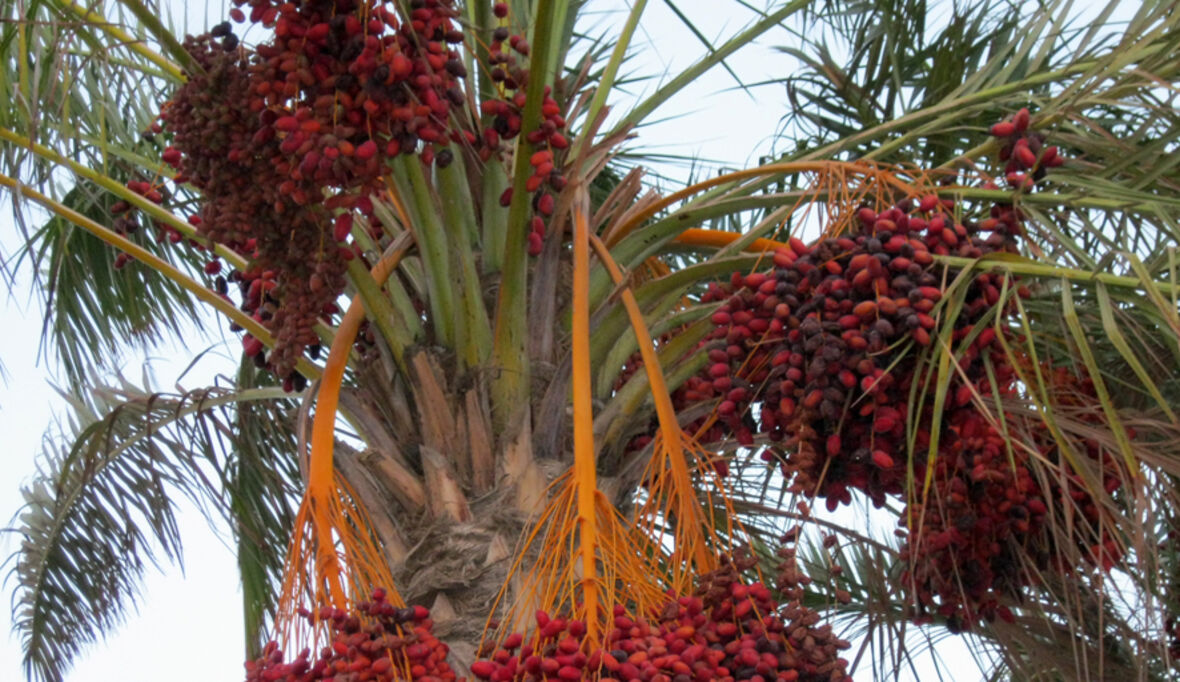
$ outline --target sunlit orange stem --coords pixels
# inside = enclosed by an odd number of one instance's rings
[[[334,489],[334,439],[335,421],[343,378],[349,355],[365,314],[363,303],[359,294],[352,301],[337,330],[324,367],[317,399],[312,431],[308,483],[303,504],[309,508],[317,538],[316,579],[328,582],[332,600],[335,606],[342,608],[346,605],[346,596],[342,586],[339,561],[334,549],[332,526],[328,509],[329,499]],[[390,251],[372,268],[372,276],[379,286],[388,278],[409,248],[409,239],[403,245]]]
[[[739,233],[717,230],[712,230],[697,228],[685,229],[673,242],[689,245],[721,248],[733,243],[745,235]],[[743,248],[745,251],[759,253],[770,251],[775,249],[789,247],[786,243],[764,238],[759,238]]]
[[[794,173],[817,172],[823,173],[833,171],[839,173],[850,171],[865,174],[874,174],[880,169],[876,165],[860,162],[818,161],[820,162],[787,162],[771,164],[724,174],[696,183],[656,201],[611,228],[605,239],[607,245],[612,245],[620,239],[630,233],[633,229],[669,206],[712,188],[747,179],[761,177]],[[886,171],[883,178],[889,183],[908,191],[909,186]]]
[[[574,474],[577,493],[577,518],[582,566],[582,598],[585,606],[587,629],[589,641],[597,641],[599,596],[597,579],[596,550],[598,543],[597,516],[595,506],[597,487],[593,429],[593,415],[590,355],[589,268],[589,230],[586,205],[589,198],[582,191],[575,202],[573,232],[572,344],[572,382],[574,461]]]
[[[622,299],[638,342],[639,350],[649,382],[651,395],[656,408],[663,446],[668,450],[671,473],[681,490],[687,490],[691,484],[683,446],[682,433],[661,366],[656,355],[654,342],[633,292],[628,286],[622,290]],[[624,277],[603,241],[595,235],[589,235],[594,250],[616,284],[624,283]],[[702,571],[714,563],[703,542],[695,542],[694,547],[694,558]]]

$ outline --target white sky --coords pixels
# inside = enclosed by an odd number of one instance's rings
[[[68,682],[155,682],[165,679],[174,682],[242,679],[242,629],[240,596],[234,555],[229,545],[209,529],[202,516],[193,511],[180,515],[186,558],[186,572],[166,566],[163,573],[149,569],[139,614],[76,660]],[[751,165],[770,150],[770,139],[787,104],[782,87],[761,89],[756,100],[733,88],[735,83],[723,69],[714,68],[661,110],[661,123],[641,130],[638,144],[649,150],[718,160],[730,168]],[[17,489],[31,478],[41,439],[55,412],[63,413],[63,403],[50,386],[52,361],[37,363],[41,310],[22,284],[0,303],[5,334],[0,334],[0,358],[8,375],[0,387],[0,433],[5,433],[8,464],[0,478],[0,526],[7,526],[22,503]],[[701,47],[660,0],[653,0],[648,7],[637,42],[636,61],[646,73],[676,73],[700,55]],[[753,82],[788,74],[791,67],[787,57],[770,48],[788,41],[781,35],[767,39],[729,59],[734,71]],[[711,39],[732,33],[746,24],[749,15],[733,13],[737,3],[681,3]],[[19,640],[12,634],[8,609],[0,612],[0,679],[23,680]],[[154,362],[158,386],[171,386],[195,349],[159,351],[174,360]],[[957,680],[978,679],[978,670],[959,647],[941,648]],[[220,2],[209,7],[185,3],[193,25],[210,25],[221,20]],[[0,253],[11,256],[18,239],[5,204],[0,231]],[[0,556],[6,557],[19,546],[17,536],[0,536]],[[601,0],[591,4],[609,12],[627,4],[621,0]],[[139,377],[141,359],[134,359],[124,368],[130,376]],[[205,375],[232,371],[232,363],[213,365]],[[200,374],[186,377],[186,387],[196,387]],[[9,598],[13,582],[5,583],[4,597]],[[615,100],[619,111],[627,110],[627,102]],[[655,83],[638,86],[651,93]],[[214,19],[206,23],[205,10]]]

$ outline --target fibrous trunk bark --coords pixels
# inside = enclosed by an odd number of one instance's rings
[[[367,512],[395,580],[395,587],[407,603],[430,607],[435,626],[434,633],[451,647],[451,663],[461,674],[473,663],[485,624],[516,596],[510,586],[528,573],[533,557],[517,551],[522,533],[545,502],[548,485],[569,463],[559,458],[536,458],[527,411],[510,436],[494,436],[482,383],[475,381],[462,388],[448,384],[439,359],[424,351],[408,357],[413,379],[407,385],[392,378],[388,395],[374,395],[364,383],[343,393],[340,403],[368,447],[359,451],[339,442],[336,452],[336,465]],[[501,596],[511,570],[516,577]],[[389,414],[400,406],[410,414]]]

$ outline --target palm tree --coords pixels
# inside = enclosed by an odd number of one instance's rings
[[[751,23],[712,42],[687,8],[668,4],[702,41],[702,58],[623,112],[610,110],[647,3],[633,2],[616,33],[599,34],[583,2],[235,2],[235,21],[253,27],[242,43],[230,22],[184,42],[141,0],[90,5],[51,0],[4,4],[3,174],[26,237],[24,256],[51,304],[46,325],[77,411],[76,432],[45,453],[42,475],[28,488],[13,576],[28,677],[59,680],[74,656],[119,618],[148,561],[180,554],[175,502],[183,494],[225,513],[236,535],[250,660],[309,637],[298,608],[373,609],[364,595],[386,587],[393,602],[426,606],[454,669],[467,670],[537,609],[581,619],[588,653],[617,625],[610,613],[657,613],[672,595],[771,576],[785,615],[831,656],[843,643],[815,623],[816,612],[862,644],[845,656],[856,676],[891,677],[947,631],[965,634],[999,679],[1172,679],[1178,651],[1176,525],[1180,332],[1176,282],[1178,18],[1170,2],[1106,8],[1091,22],[1077,22],[1068,3],[786,2],[749,10]],[[645,181],[632,140],[678,90],[778,26],[789,30],[788,115],[764,164],[680,186]],[[171,395],[108,379],[112,358],[190,325],[209,306],[243,334],[241,365],[231,384]],[[856,500],[899,531],[886,537],[809,507],[839,508]]]

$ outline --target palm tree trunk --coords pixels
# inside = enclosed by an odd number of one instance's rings
[[[360,386],[342,392],[341,405],[370,447],[360,452],[338,442],[335,463],[366,513],[385,553],[397,590],[407,603],[430,607],[436,635],[452,649],[452,665],[462,672],[472,663],[487,621],[498,613],[497,604],[513,599],[512,589],[500,595],[509,575],[526,575],[534,557],[518,554],[518,539],[546,500],[548,486],[567,465],[558,458],[538,458],[534,455],[533,434],[527,415],[512,442],[495,442],[483,383],[475,381],[463,388],[448,380],[440,358],[423,349],[407,358],[413,379],[409,386],[394,379],[383,384],[392,395],[376,396],[368,392],[382,380],[362,381]],[[381,405],[394,405],[401,414],[389,414]],[[561,443],[560,434],[549,434],[548,443]]]

